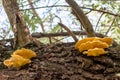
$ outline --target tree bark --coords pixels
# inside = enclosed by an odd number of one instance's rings
[[[3,6],[8,17],[10,23],[13,31],[14,33],[14,48],[17,47],[21,47],[27,44],[28,42],[29,44],[32,40],[33,42],[33,40],[32,36],[31,36],[28,28],[23,17],[21,12],[19,11],[19,7],[17,1],[18,0],[2,0]]]
[[[91,23],[90,22],[87,17],[77,3],[73,0],[66,0],[66,1],[71,7],[73,11],[73,15],[75,15],[82,25],[85,30],[86,30],[88,38],[89,37],[95,37],[96,36]]]

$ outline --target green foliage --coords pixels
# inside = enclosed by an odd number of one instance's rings
[[[39,21],[36,16],[33,15],[31,10],[27,10],[29,11],[25,11],[24,14],[24,18],[27,24],[33,33],[34,32],[35,32],[37,28],[37,23],[38,25]]]
[[[111,31],[111,36],[114,40],[118,42],[119,45],[120,43],[120,28],[116,27],[113,27]]]
[[[61,32],[61,27],[58,25],[56,25],[52,30],[51,28],[51,32],[56,33],[57,32]]]

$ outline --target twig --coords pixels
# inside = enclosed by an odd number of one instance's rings
[[[76,43],[78,41],[77,37],[75,35],[68,27],[61,23],[58,23],[61,27],[65,29],[73,38],[75,41]]]
[[[84,14],[86,15],[88,14],[93,11],[91,10],[87,12]]]
[[[83,7],[81,7],[79,8],[86,9],[94,11],[101,12],[115,16],[116,16],[120,17],[120,14],[115,14],[111,12],[104,10],[99,10],[91,8]],[[67,5],[53,5],[51,6],[44,6],[33,8],[35,9],[45,8],[56,7],[71,7]],[[26,9],[22,9],[19,11],[31,10],[32,8],[28,8]]]
[[[105,34],[107,37],[107,35],[111,28],[114,23],[114,22],[116,18],[117,17],[114,17],[112,22]]]
[[[99,18],[96,25],[95,30],[96,31],[100,20],[102,17],[104,13],[102,13]]]
[[[40,0],[37,0],[31,3],[32,4],[34,4]],[[29,3],[21,6],[18,7],[26,6],[30,5]],[[22,3],[26,3],[28,1],[25,1],[21,3],[22,5]],[[20,4],[19,4],[19,5],[20,5]]]
[[[34,14],[38,19],[41,27],[42,31],[45,32],[44,26],[42,20],[34,8],[34,7],[31,0],[28,0],[30,7],[31,7]]]

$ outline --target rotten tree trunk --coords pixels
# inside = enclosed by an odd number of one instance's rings
[[[27,43],[31,43],[29,42],[33,41],[33,39],[30,34],[29,30],[25,22],[23,16],[22,18],[22,14],[19,10],[19,7],[17,3],[17,0],[2,0],[3,6],[5,10],[7,15],[12,28],[14,33],[14,48],[17,47],[21,47],[27,44]]]
[[[81,23],[84,29],[86,30],[88,38],[89,37],[95,37],[95,35],[92,25],[85,14],[84,14],[82,10],[77,3],[73,0],[66,0],[66,1],[71,7],[73,11],[73,13]]]

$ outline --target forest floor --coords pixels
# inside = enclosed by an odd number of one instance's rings
[[[9,69],[2,64],[3,60],[4,60],[9,57],[10,57],[10,53],[14,52],[13,51],[11,47],[7,47],[4,49],[0,51],[0,80],[120,80],[120,51],[118,51],[113,48],[105,49],[110,53],[97,57],[89,57],[85,55],[74,49],[74,43],[60,43],[58,44],[42,45],[41,48],[36,47],[35,45],[30,45],[25,47],[31,49],[37,53],[37,57],[32,59],[32,61],[31,63],[24,66],[21,69],[17,70],[13,69]]]

